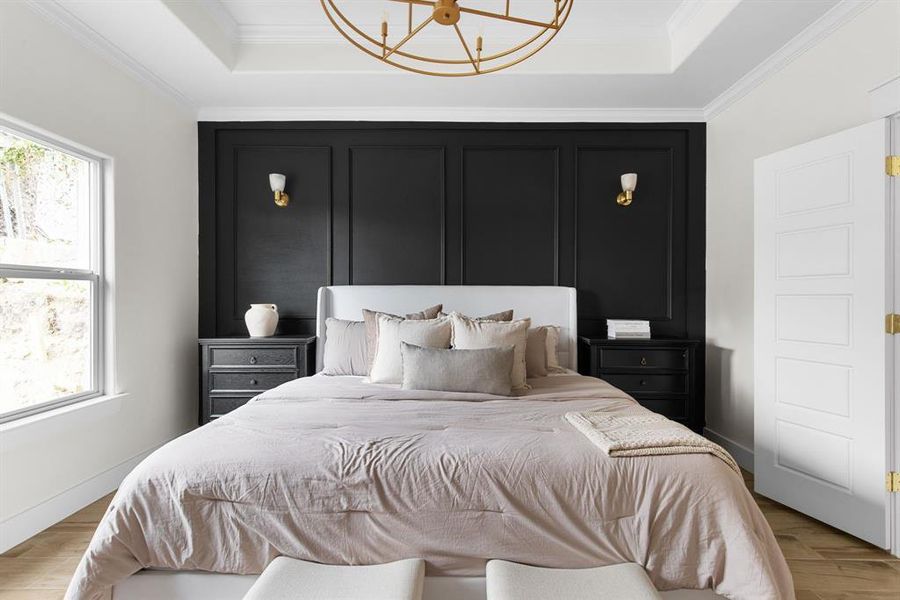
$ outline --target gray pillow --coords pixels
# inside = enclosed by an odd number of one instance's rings
[[[367,364],[366,375],[370,371],[374,360],[377,347],[378,334],[377,325],[377,315],[380,312],[367,309],[362,310],[365,325],[367,342],[366,346],[367,352]],[[434,306],[426,308],[419,312],[407,314],[405,318],[411,320],[428,320],[436,318],[440,315],[443,305],[439,304]],[[389,313],[381,313],[396,318],[402,318],[397,315],[393,315]]]
[[[511,375],[515,350],[513,346],[466,350],[430,348],[425,348],[403,342],[401,346],[402,366],[402,389],[484,393],[508,396],[511,390]]]
[[[326,339],[323,354],[323,374],[328,375],[366,375],[368,371],[366,329],[364,321],[352,321],[330,318],[326,319]]]

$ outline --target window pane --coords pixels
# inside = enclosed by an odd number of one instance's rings
[[[92,389],[91,350],[91,282],[80,280],[52,280],[5,278],[0,277],[0,414],[34,405]]]
[[[0,129],[0,263],[90,269],[90,162],[85,160],[13,135]]]

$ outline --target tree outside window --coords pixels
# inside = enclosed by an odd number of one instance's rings
[[[6,420],[101,393],[101,369],[100,331],[102,311],[102,249],[100,203],[100,160],[0,124],[0,420]]]

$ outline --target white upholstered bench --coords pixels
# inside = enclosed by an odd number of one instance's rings
[[[486,572],[487,600],[545,600],[553,598],[569,600],[658,600],[662,598],[652,584],[643,568],[633,562],[596,568],[576,569],[559,569],[535,567],[501,560],[494,560],[487,563]]]
[[[421,600],[424,575],[424,561],[420,559],[407,559],[381,565],[361,566],[340,566],[324,565],[281,556],[272,561],[247,593],[242,600]]]

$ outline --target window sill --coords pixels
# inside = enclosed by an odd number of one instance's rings
[[[35,430],[39,429],[47,433],[70,431],[73,425],[87,423],[111,416],[121,412],[123,401],[131,395],[127,393],[109,394],[95,397],[27,416],[0,424],[0,435],[3,439],[3,449],[7,450],[19,442],[34,442],[33,434]]]

